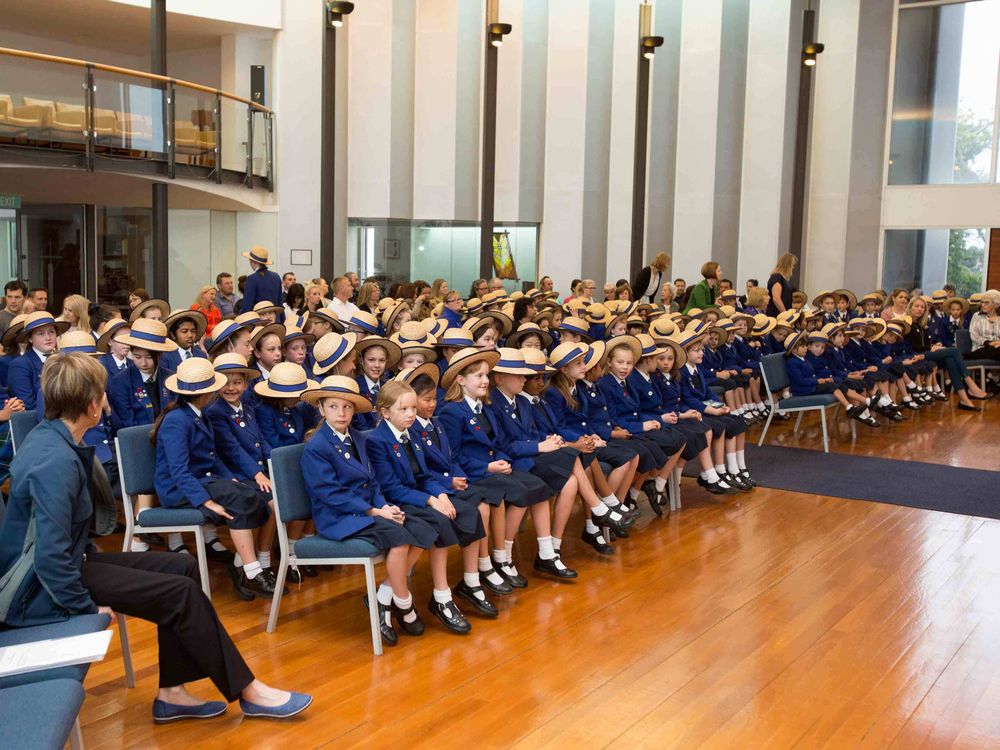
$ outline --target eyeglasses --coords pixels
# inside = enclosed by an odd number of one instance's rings
[[[458,297],[454,298],[445,300],[446,304],[450,304],[458,302],[459,303],[461,302],[461,298]]]

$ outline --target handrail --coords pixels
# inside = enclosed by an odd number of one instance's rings
[[[69,65],[136,77],[144,78],[148,80],[184,87],[219,96],[245,104],[259,111],[266,113],[272,113],[271,109],[243,97],[208,86],[166,76],[100,63],[90,62],[76,59],[4,47],[0,47],[0,55],[5,55]]]

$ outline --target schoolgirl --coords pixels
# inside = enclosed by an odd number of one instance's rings
[[[274,522],[268,508],[268,500],[253,481],[237,481],[217,452],[216,434],[204,412],[227,382],[226,376],[215,372],[207,358],[193,357],[179,364],[177,372],[167,377],[166,388],[176,395],[176,400],[164,409],[154,425],[151,438],[156,447],[154,489],[163,507],[195,507],[214,525],[227,524],[237,553],[234,562],[227,568],[238,596],[247,601],[259,595],[270,599],[275,589],[275,574],[262,563],[268,561],[274,533]]]
[[[917,402],[910,394],[907,384],[907,375],[903,365],[895,361],[890,347],[883,345],[883,339],[888,330],[886,322],[880,317],[860,318],[852,322],[852,327],[863,327],[865,335],[857,339],[856,343],[864,355],[864,361],[889,374],[901,399],[899,407],[917,411],[923,404],[923,401]]]
[[[750,337],[751,328],[755,321],[754,317],[737,311],[732,317],[732,327],[727,345],[733,351],[735,360],[741,365],[741,373],[747,377],[748,383],[744,393],[744,410],[740,415],[752,422],[764,420],[768,413],[761,394],[762,379],[760,369],[761,352],[759,343]]]
[[[722,396],[723,401],[733,414],[742,417],[745,410],[744,388],[750,381],[742,372],[737,356],[730,346],[727,350],[732,324],[730,320],[726,319],[713,325],[703,324],[696,324],[692,330],[705,333],[703,364],[702,368],[708,379],[708,384],[713,393]],[[753,420],[747,418],[748,424]]]
[[[298,444],[304,441],[304,435],[318,423],[318,414],[310,405],[300,399],[303,392],[315,384],[307,376],[301,365],[288,362],[280,362],[274,366],[266,380],[259,380],[252,386],[257,399],[254,410],[263,439],[269,444],[271,449]]]
[[[57,350],[57,338],[69,329],[70,323],[63,321],[56,321],[48,312],[34,312],[26,317],[22,328],[15,336],[16,343],[26,345],[24,353],[12,360],[8,368],[7,385],[9,395],[22,401],[26,410],[34,410],[39,407],[41,392],[40,374],[46,358]]]
[[[170,315],[170,310],[169,303],[165,300],[153,298],[145,301],[133,308],[129,318],[129,323],[133,324],[140,319],[150,319],[162,322]]]
[[[701,367],[704,353],[704,333],[689,328],[677,335],[677,340],[687,354],[687,361],[680,370],[682,402],[686,408],[696,410],[702,415],[702,419],[712,431],[712,448],[715,471],[732,489],[744,490],[755,487],[756,483],[747,468],[744,455],[746,421],[731,414],[726,406],[715,398],[708,386],[707,376]],[[698,484],[710,490],[710,478],[703,473],[698,479]]]
[[[536,323],[522,323],[516,330],[507,336],[505,343],[507,347],[518,349],[532,349],[548,351],[552,345],[553,341],[552,337],[548,332],[543,330]]]
[[[640,333],[646,333],[648,330],[648,323],[640,316],[635,314],[628,317],[626,321],[626,334],[631,335],[636,335]]]
[[[830,322],[848,323],[854,315],[857,304],[857,298],[850,290],[844,289],[839,289],[834,292],[836,296],[836,305],[835,320]]]
[[[539,539],[539,558],[555,569],[555,552],[551,545],[548,505],[542,505],[552,495],[549,487],[531,473],[514,468],[513,461],[502,444],[498,426],[491,412],[484,407],[490,393],[489,372],[499,359],[498,352],[466,348],[454,354],[441,382],[447,394],[447,402],[440,407],[440,420],[454,454],[470,482],[476,484],[490,508],[489,532],[493,539],[496,561],[505,563],[506,573],[499,573],[490,557],[487,539],[481,540],[478,564],[482,586],[498,595],[510,594],[514,587],[523,588],[528,584],[516,571],[512,559],[506,559],[506,539],[510,538],[511,547],[525,508],[531,507]],[[510,519],[518,522],[508,525],[505,506],[519,509],[511,512]]]
[[[589,344],[594,338],[590,335],[589,326],[584,319],[573,316],[565,316],[556,329],[558,331],[559,343],[580,343]]]
[[[409,304],[406,300],[402,300],[392,303],[390,299],[390,305],[382,312],[381,323],[382,335],[388,338],[393,334],[398,333],[403,325],[412,321],[413,315]]]
[[[468,329],[449,327],[437,338],[437,347],[440,353],[437,363],[440,374],[443,378],[443,373],[447,370],[450,359],[459,351],[466,348],[474,347],[474,342],[471,333]],[[442,397],[439,401],[443,404],[445,399]]]
[[[841,323],[824,325],[823,333],[829,338],[824,354],[825,364],[836,381],[844,383],[847,387],[859,390],[868,396],[868,405],[870,410],[879,413],[893,421],[903,421],[904,417],[896,406],[889,394],[889,385],[893,379],[891,375],[875,366],[862,363],[861,367],[856,366],[847,349],[849,338],[863,335],[864,326],[851,328]]]
[[[22,345],[17,343],[16,339],[30,313],[23,313],[14,317],[8,327],[0,337],[0,347],[2,347],[2,356],[0,356],[0,387],[5,396],[8,392],[8,377],[10,364],[17,358],[21,356],[22,350]]]
[[[198,310],[192,309],[180,309],[171,313],[163,322],[167,329],[168,335],[177,345],[176,349],[165,354],[160,364],[164,370],[175,371],[181,361],[194,357],[207,358],[207,354],[199,343],[206,331],[208,323],[206,316]]]
[[[918,404],[925,406],[933,401],[931,394],[923,387],[925,376],[929,375],[936,369],[933,364],[923,359],[922,355],[916,354],[905,337],[910,332],[911,322],[903,318],[897,318],[888,322],[879,346],[880,352],[889,357],[893,363],[902,368],[907,392]]]
[[[100,330],[97,342],[97,350],[100,354],[99,361],[105,369],[108,375],[108,386],[110,389],[111,379],[121,371],[126,369],[132,365],[129,355],[130,351],[129,345],[120,339],[129,333],[129,324],[121,318],[115,318],[106,322]]]
[[[787,365],[793,396],[810,395],[814,393],[832,393],[841,403],[849,416],[871,427],[877,427],[881,424],[870,414],[867,394],[863,383],[852,384],[844,380],[838,380],[828,366],[824,356],[829,337],[821,331],[811,331],[805,338],[806,352],[803,358],[793,353]],[[793,369],[796,373],[793,379]]]
[[[113,420],[116,429],[154,423],[161,413],[174,399],[174,394],[165,386],[169,373],[161,365],[162,359],[177,348],[176,343],[168,338],[165,324],[153,319],[139,318],[117,338],[118,342],[131,350],[132,366],[117,372],[111,379],[108,398],[114,415]]]
[[[320,307],[310,313],[303,330],[313,335],[315,340],[317,341],[328,333],[333,332],[342,334],[345,330],[336,313],[325,307]]]
[[[341,321],[345,324],[347,331],[352,331],[358,334],[359,340],[362,340],[368,336],[379,336],[379,322],[375,315],[364,310],[358,310],[353,312],[350,318],[345,321]]]
[[[367,397],[374,408],[379,390],[387,378],[387,374],[398,362],[402,353],[398,345],[387,339],[376,336],[369,336],[360,340],[355,346],[357,365],[360,372],[356,377],[361,395]],[[361,430],[371,430],[377,425],[377,417],[373,410],[355,414],[355,428]]]
[[[840,321],[837,315],[837,297],[833,291],[822,291],[812,302],[813,307],[822,313],[822,324],[835,323]]]
[[[404,631],[412,635],[421,635],[425,628],[414,608],[408,585],[408,574],[423,550],[435,543],[436,530],[419,519],[408,515],[398,506],[387,502],[382,492],[380,482],[369,456],[365,435],[351,426],[356,412],[369,412],[372,407],[371,402],[359,393],[358,385],[353,379],[336,375],[325,378],[318,387],[305,391],[302,397],[318,410],[322,418],[320,426],[308,437],[300,462],[318,533],[324,538],[340,541],[350,539],[369,543],[376,549],[385,551],[385,565],[388,579],[379,586],[374,604],[365,600],[365,606],[377,606],[382,639],[388,645],[395,646],[399,638],[392,624],[394,615]]]
[[[282,339],[282,355],[283,361],[299,365],[305,370],[311,369],[311,365],[308,361],[309,357],[309,349],[315,342],[313,335],[304,332],[297,326],[285,323],[285,332]]]
[[[569,578],[561,561],[561,542],[578,492],[592,521],[597,525],[610,527],[618,531],[626,530],[634,521],[609,508],[597,494],[581,461],[581,447],[591,454],[594,447],[589,441],[580,441],[580,448],[568,446],[564,438],[556,433],[553,424],[547,422],[545,430],[534,420],[535,408],[530,398],[522,394],[527,377],[538,378],[544,391],[544,377],[526,366],[523,354],[517,349],[501,348],[499,359],[492,372],[494,387],[488,404],[507,452],[514,458],[513,465],[528,471],[546,483],[555,499],[552,510],[551,537],[553,549],[558,556],[554,565],[546,564],[543,557],[536,561],[535,569],[560,578]],[[508,574],[513,566],[509,551],[523,515],[508,506],[506,547],[508,557],[501,561],[501,571]],[[559,361],[574,354],[581,359],[586,350],[585,345],[563,344],[566,350],[559,349]],[[588,464],[593,463],[593,456],[588,454]],[[532,513],[538,530],[537,514]]]
[[[235,353],[248,361],[253,354],[253,347],[251,343],[251,335],[254,324],[248,320],[243,321],[237,320],[223,320],[213,328],[213,338],[208,344],[207,354],[210,360],[227,353]]]
[[[462,326],[470,332],[475,347],[484,350],[492,350],[497,348],[501,337],[501,325],[496,317],[497,313],[467,319]]]
[[[338,375],[348,377],[354,377],[356,364],[354,349],[358,340],[357,334],[353,332],[341,334],[333,332],[325,335],[317,341],[313,348],[314,362],[312,368],[312,374],[317,378],[321,378],[331,375]]]
[[[427,362],[434,362],[436,358],[435,346],[437,342],[434,336],[428,333],[423,325],[416,321],[407,321],[394,333],[388,338],[401,349],[401,355],[395,370],[414,369]]]
[[[589,327],[588,330],[589,334],[593,340],[601,340],[605,339],[606,326],[611,322],[613,316],[611,312],[604,304],[595,302],[586,308],[586,321]]]
[[[946,313],[939,322],[936,328],[936,336],[932,341],[946,347],[956,347],[956,331],[967,328],[967,316],[970,306],[968,300],[960,297],[949,297],[943,305]]]
[[[762,313],[759,313],[754,316],[754,321],[751,331],[752,343],[757,345],[757,351],[761,358],[766,355],[774,353],[771,347],[772,340],[771,335],[777,324],[776,320]],[[765,403],[765,414],[768,408]]]
[[[268,300],[264,300],[256,303],[251,310],[245,312],[252,312],[260,322],[260,325],[269,325],[282,322],[280,316],[284,316],[284,309],[283,305],[273,304]]]

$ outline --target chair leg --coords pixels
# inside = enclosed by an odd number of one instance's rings
[[[682,469],[675,468],[671,476],[671,480],[673,484],[673,491],[672,495],[673,499],[673,507],[670,508],[673,512],[681,509],[681,487]]]
[[[83,750],[84,746],[83,742],[82,733],[78,715],[74,722],[73,728],[72,728],[69,739],[72,750]]]
[[[211,587],[208,572],[206,546],[202,527],[198,526],[194,530],[199,573],[203,590],[207,598],[211,599]]]
[[[383,650],[378,619],[378,610],[374,572],[374,563],[370,558],[364,562],[367,593],[368,597],[371,632],[374,653],[378,656],[382,655]]]
[[[796,420],[793,432],[795,434],[799,433],[800,425],[805,411],[799,411]]]
[[[282,555],[279,564],[275,590],[273,596],[266,631],[272,634],[275,630],[288,569],[289,561],[287,556]]]
[[[826,411],[825,407],[820,409],[823,440],[824,452],[829,453],[829,444],[827,428]]]
[[[757,446],[762,446],[776,410],[774,406],[769,410],[767,418],[763,427],[763,429],[758,441]]]
[[[125,616],[117,612],[116,616],[119,633],[123,661],[125,673],[126,684],[128,688],[134,688],[135,684],[134,677],[134,673],[131,656],[126,620]]]
[[[856,441],[857,437],[856,432],[856,420],[848,418],[848,420],[850,427],[852,439],[852,444]]]

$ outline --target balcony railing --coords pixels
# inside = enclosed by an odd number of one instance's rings
[[[16,155],[21,161],[94,170],[134,171],[239,183],[273,189],[273,111],[255,102],[208,86],[149,73],[92,62],[0,47],[0,147],[3,157]]]

